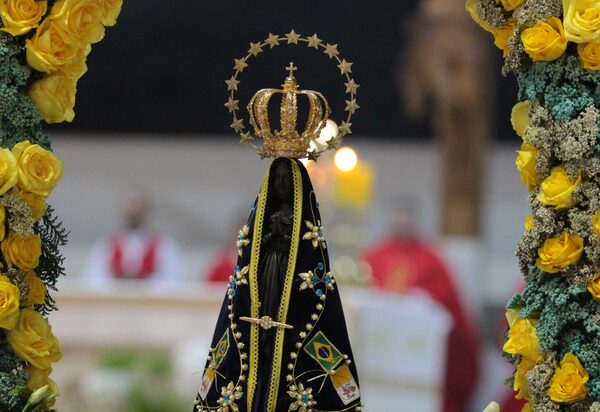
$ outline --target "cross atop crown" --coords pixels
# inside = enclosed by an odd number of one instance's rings
[[[294,64],[293,62],[290,62],[288,67],[284,68],[288,71],[289,71],[289,77],[293,77],[293,72],[297,70],[298,69]]]

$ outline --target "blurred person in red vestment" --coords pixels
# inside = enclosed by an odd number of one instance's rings
[[[238,253],[236,248],[225,248],[218,252],[208,268],[205,280],[210,282],[227,283],[231,274],[232,274],[236,264]]]
[[[205,275],[199,278],[212,282],[228,283],[236,265],[238,256],[238,251],[235,240],[238,236],[239,230],[243,227],[246,222],[245,210],[243,211],[240,210],[236,215],[236,219],[237,225],[232,233],[228,238],[228,244],[215,255]]]
[[[443,412],[465,412],[469,410],[469,403],[478,383],[478,355],[479,349],[474,326],[465,312],[460,296],[456,289],[454,280],[445,264],[432,245],[419,237],[416,228],[418,205],[415,199],[404,197],[396,201],[389,226],[391,231],[388,236],[372,245],[364,252],[364,259],[371,266],[373,287],[399,293],[409,293],[416,288],[426,292],[436,301],[445,307],[453,319],[453,325],[448,338],[446,369],[443,387]]]
[[[173,239],[153,231],[149,228],[148,219],[150,208],[149,201],[141,193],[131,192],[124,199],[122,209],[122,229],[108,238],[98,242],[92,249],[87,270],[87,275],[92,283],[98,284],[111,279],[149,279],[160,280],[177,278],[179,274],[179,262],[177,245]]]

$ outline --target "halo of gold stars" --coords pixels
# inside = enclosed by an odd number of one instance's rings
[[[359,84],[355,82],[352,76],[352,63],[341,57],[336,44],[325,43],[316,33],[311,36],[303,36],[297,33],[292,29],[289,33],[282,35],[269,33],[266,39],[255,43],[251,41],[246,55],[238,59],[234,59],[233,75],[225,81],[229,95],[227,101],[224,105],[232,115],[232,122],[230,126],[240,137],[240,143],[246,144],[252,147],[262,158],[266,156],[265,150],[256,144],[256,139],[250,132],[246,131],[245,120],[242,116],[238,116],[239,102],[236,98],[238,87],[241,82],[239,78],[248,64],[249,60],[266,51],[282,45],[305,45],[323,53],[336,63],[341,75],[345,80],[345,92],[349,98],[345,100],[346,106],[344,110],[347,114],[345,119],[338,124],[338,135],[327,142],[327,147],[320,151],[316,149],[309,153],[308,158],[315,160],[322,153],[327,150],[334,149],[340,144],[342,137],[351,134],[352,118],[354,114],[360,107],[357,103],[356,96]]]

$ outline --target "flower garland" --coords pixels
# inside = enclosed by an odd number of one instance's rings
[[[508,334],[503,350],[516,367],[512,382],[516,398],[528,401],[523,410],[548,411],[600,411],[600,91],[600,0],[467,0],[465,7],[475,21],[494,36],[495,43],[504,55],[503,74],[512,73],[518,77],[520,102],[513,108],[511,119],[515,132],[524,139],[515,161],[522,180],[529,192],[528,198],[532,213],[525,221],[526,230],[517,247],[518,260],[526,283],[524,291],[515,295],[507,304]]]
[[[0,0],[0,302],[0,410],[4,412],[44,412],[52,410],[58,391],[57,385],[50,377],[52,365],[62,357],[61,344],[54,335],[46,317],[56,307],[49,291],[55,290],[58,277],[64,274],[63,258],[58,249],[66,243],[67,233],[46,200],[62,176],[63,164],[52,152],[49,139],[42,131],[41,122],[56,123],[73,120],[77,80],[87,71],[86,60],[92,44],[102,40],[106,26],[114,26],[123,0]]]

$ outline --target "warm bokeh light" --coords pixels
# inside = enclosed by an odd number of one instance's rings
[[[332,139],[338,137],[338,127],[335,121],[328,119],[325,125],[321,131],[319,136],[316,140],[317,144],[320,146],[326,147],[327,143]]]
[[[353,170],[356,166],[358,162],[358,158],[356,152],[352,148],[348,147],[342,147],[336,151],[334,161],[336,166],[340,171],[344,172],[348,172]]]

